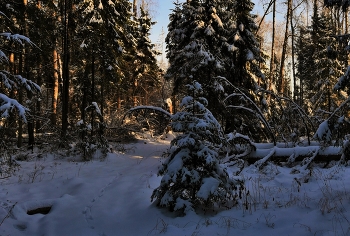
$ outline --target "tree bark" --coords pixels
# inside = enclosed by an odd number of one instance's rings
[[[283,94],[284,92],[285,82],[284,78],[285,74],[285,61],[287,52],[287,48],[289,33],[289,24],[291,8],[292,4],[292,0],[288,0],[287,3],[287,8],[286,23],[284,40],[282,50],[281,61],[279,77],[279,92]]]
[[[272,83],[274,83],[274,53],[275,55],[274,50],[275,38],[275,34],[276,10],[276,1],[273,1],[273,13],[272,30],[272,35],[271,52],[270,69],[270,77],[269,90],[273,89],[272,88]]]
[[[52,106],[51,123],[54,125],[56,125],[57,121],[57,106],[58,102],[59,86],[58,63],[58,54],[56,49],[54,49],[53,52],[53,70],[54,68],[53,75],[53,91],[52,102]]]
[[[72,6],[71,4],[71,0],[64,0],[63,13],[63,18],[62,16],[63,22],[64,33],[63,38],[63,69],[62,67],[63,78],[62,105],[62,130],[61,136],[64,140],[65,139],[68,127],[69,104],[69,66],[70,54],[69,50],[70,42],[69,21],[71,13]]]
[[[91,105],[93,101],[94,103],[95,101],[95,62],[94,49],[92,49],[92,53],[91,70],[92,76],[91,93]],[[93,136],[94,130],[94,114],[95,110],[93,108],[91,111],[91,136]]]
[[[20,148],[23,144],[23,123],[22,119],[19,119],[18,122],[18,132],[17,143],[17,147],[19,147]],[[18,74],[20,74],[20,76],[23,72],[23,57],[22,48],[19,50],[21,51],[19,57]],[[19,97],[18,102],[21,104],[23,104],[23,90],[20,86],[19,91]]]
[[[295,64],[295,54],[294,45],[295,43],[294,39],[295,33],[295,29],[293,23],[293,13],[294,15],[293,9],[291,9],[290,16],[291,34],[292,53],[292,67],[293,85],[293,100],[296,101],[296,81]]]

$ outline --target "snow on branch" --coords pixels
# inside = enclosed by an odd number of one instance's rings
[[[27,37],[19,34],[12,34],[8,32],[3,32],[5,33],[0,33],[0,36],[4,37],[8,40],[14,41],[23,45],[25,44],[23,43],[27,43],[33,46],[34,46],[38,47]]]
[[[328,120],[324,120],[319,126],[313,138],[319,140],[323,140],[327,142],[330,142],[332,138],[331,135],[331,129],[330,131]]]
[[[3,94],[0,93],[0,108],[1,118],[5,118],[9,117],[10,112],[15,108],[18,110],[18,113],[21,118],[22,118],[24,122],[27,122],[25,114],[29,109],[23,106],[14,99],[12,99]]]
[[[0,50],[0,63],[5,63],[3,62],[8,63],[8,61],[9,61],[7,56]]]
[[[0,82],[2,82],[6,88],[11,90],[15,84],[11,79],[9,79],[10,74],[6,71],[0,71]]]
[[[349,66],[346,71],[344,75],[341,76],[336,84],[333,89],[337,91],[343,89],[350,84],[350,66]]]
[[[6,71],[1,71],[0,69],[0,82],[2,82],[8,90],[14,89],[19,87],[23,87],[24,88],[28,91],[30,91],[34,93],[40,93],[42,88],[32,81],[25,78],[20,75],[13,75]]]
[[[148,110],[157,111],[162,113],[169,117],[172,117],[172,114],[171,114],[167,111],[159,107],[151,106],[139,106],[132,108],[128,110],[125,116],[130,113],[134,112],[135,111],[144,110]]]
[[[92,102],[91,105],[88,106],[84,109],[86,110],[90,110],[95,111],[100,119],[103,120],[103,117],[100,109],[97,103],[96,102]]]
[[[20,75],[14,75],[14,79],[16,80],[17,84],[18,84],[22,87],[23,87],[28,91],[30,91],[34,93],[40,93],[41,89],[39,85],[38,85],[32,81],[25,78]]]

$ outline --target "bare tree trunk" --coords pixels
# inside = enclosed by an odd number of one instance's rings
[[[35,112],[36,110],[36,116],[39,117],[41,116],[41,101],[40,99],[36,99],[36,107]],[[40,87],[42,84],[42,76],[41,78],[42,70],[42,65],[40,62],[39,66],[39,70],[40,72],[38,77],[37,78],[36,82]],[[41,128],[41,124],[40,119],[36,119],[35,124],[35,132],[38,133]]]
[[[23,123],[22,119],[19,119],[18,122],[18,130],[17,143],[17,147],[21,147],[23,144]],[[22,48],[19,50],[21,51],[19,57],[18,73],[21,74],[24,72],[22,71],[23,65],[23,57]],[[21,88],[19,88],[19,97],[18,102],[21,104],[23,104],[23,89]]]
[[[23,123],[22,119],[19,119],[18,124],[18,129],[17,146],[20,147],[22,146],[23,142]],[[26,30],[26,14],[27,0],[23,0],[23,4],[24,12],[22,20],[23,22],[23,29],[21,33],[21,34],[27,33]],[[20,48],[19,63],[18,70],[18,72],[21,76],[23,73],[23,60],[24,62],[23,53],[24,48]],[[19,90],[19,100],[18,100],[20,104],[23,104],[23,90],[21,87]],[[28,34],[24,34],[26,35]]]
[[[276,1],[273,1],[273,13],[272,30],[272,35],[271,52],[270,69],[270,78],[269,89],[270,91],[272,87],[272,83],[274,83],[274,72],[273,74],[274,68],[274,52],[275,36],[275,32],[276,14]]]
[[[291,34],[292,58],[292,67],[293,85],[293,100],[296,101],[296,81],[295,64],[295,53],[294,49],[295,37],[295,29],[293,23],[293,15],[294,13],[292,8],[290,14],[291,31],[292,35]]]
[[[291,8],[292,4],[292,0],[288,0],[287,3],[287,8],[286,23],[284,40],[282,50],[281,61],[279,77],[279,92],[283,94],[284,92],[285,83],[284,79],[285,73],[285,61],[287,52],[287,48],[289,32],[289,24]]]
[[[104,94],[104,89],[105,91],[104,84],[104,77],[102,77],[101,80],[101,100],[100,107],[101,115],[103,118],[104,112],[104,107],[105,109],[104,104],[105,100],[103,99],[105,99]]]
[[[63,40],[63,66],[62,70],[63,76],[63,80],[62,103],[62,135],[61,133],[62,138],[65,138],[67,132],[68,126],[69,104],[69,62],[70,58],[69,45],[70,47],[69,21],[71,13],[72,6],[71,5],[71,0],[64,0],[63,13],[63,18],[62,16],[63,22],[64,31]]]
[[[94,49],[92,49],[92,53],[91,70],[92,83],[91,86],[91,103],[94,102],[95,98],[95,62]],[[92,109],[91,114],[91,136],[93,136],[94,130],[94,109]]]
[[[57,109],[58,99],[59,83],[58,66],[59,62],[58,59],[58,54],[56,49],[54,49],[53,52],[53,70],[54,68],[53,75],[53,86],[52,105],[51,123],[56,126],[57,120]]]
[[[277,0],[271,0],[261,19],[258,26],[257,33],[257,35],[259,30],[261,26],[261,25],[263,22],[265,18],[268,13],[271,6],[274,6],[273,10],[273,14],[275,14],[275,1]]]
[[[343,33],[348,34],[348,7],[344,12],[345,29],[344,28],[345,32]]]

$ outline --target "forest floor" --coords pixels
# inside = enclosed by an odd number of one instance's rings
[[[242,193],[242,199],[233,208],[217,212],[197,213],[192,212],[182,217],[159,208],[150,201],[152,192],[159,184],[161,177],[157,177],[157,170],[163,159],[162,154],[169,146],[169,140],[150,141],[146,140],[139,140],[134,143],[126,144],[124,152],[113,151],[102,161],[97,158],[88,162],[80,162],[77,157],[69,157],[56,154],[46,154],[38,155],[34,152],[27,160],[19,161],[20,167],[11,177],[0,177],[0,236],[28,236],[47,235],[51,236],[76,235],[135,236],[142,235],[172,235],[176,236],[191,235],[300,235],[350,235],[350,167],[331,165],[327,168],[314,166],[304,171],[299,171],[269,163],[259,170],[254,164],[244,168],[240,175],[245,181],[246,190]],[[233,166],[228,170],[232,173],[238,170]]]

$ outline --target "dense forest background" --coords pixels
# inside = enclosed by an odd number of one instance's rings
[[[343,145],[349,135],[349,56],[348,1],[286,0],[262,0],[264,15],[253,15],[254,2],[247,0],[233,1],[189,0],[183,3],[174,2],[166,37],[166,55],[168,67],[156,60],[163,50],[149,39],[151,26],[155,24],[150,14],[154,1],[102,0],[77,1],[73,0],[9,0],[0,2],[0,108],[1,116],[0,125],[1,147],[6,150],[12,145],[19,147],[32,147],[36,143],[53,141],[61,147],[68,147],[71,140],[78,139],[84,151],[90,143],[97,143],[106,149],[108,145],[105,136],[117,136],[118,141],[125,139],[128,132],[121,128],[125,120],[124,113],[129,112],[139,125],[139,131],[166,127],[168,117],[164,110],[174,114],[180,109],[182,97],[188,95],[186,85],[198,81],[208,103],[207,107],[220,124],[224,133],[241,133],[245,140],[257,142],[294,142],[317,140],[323,145]],[[284,20],[275,16],[280,14],[284,15]],[[40,135],[46,137],[39,142]],[[140,108],[130,111],[134,107]]]

